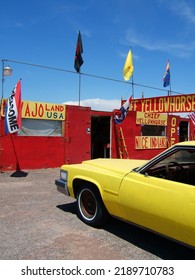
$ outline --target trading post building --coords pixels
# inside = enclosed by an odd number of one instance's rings
[[[156,155],[160,152],[178,142],[194,139],[194,130],[193,117],[195,110],[195,94],[187,94],[183,95],[175,95],[135,99],[131,100],[130,108],[126,117],[119,125],[114,122],[115,112],[94,111],[89,107],[76,106],[60,104],[55,104],[22,100],[22,128],[18,133],[12,134],[5,134],[4,129],[5,108],[6,100],[3,100],[3,105],[1,109],[0,128],[0,171],[33,169],[46,168],[56,168],[63,164],[79,163],[85,160],[98,158],[102,157],[107,158],[118,158],[149,159]]]

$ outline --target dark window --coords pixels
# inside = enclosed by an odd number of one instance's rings
[[[165,136],[166,134],[166,128],[165,126],[161,126],[147,125],[142,125],[141,128],[141,136]]]

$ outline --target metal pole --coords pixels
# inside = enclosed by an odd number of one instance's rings
[[[1,103],[4,96],[4,60],[2,60],[2,90]]]
[[[134,87],[133,74],[132,75],[132,97],[134,100]]]
[[[169,86],[170,96],[172,91],[171,88],[171,76],[170,78],[170,88]]]
[[[3,104],[4,86],[4,60],[2,60],[2,93],[0,103],[0,161],[2,164],[2,149],[3,151],[2,146],[2,110],[3,112],[2,108]],[[0,170],[1,172],[1,168],[0,166]]]
[[[81,75],[79,70],[79,107],[80,105],[80,100],[81,86]]]
[[[3,104],[4,90],[4,60],[2,60],[2,90],[0,104],[0,123],[1,123],[3,108]],[[1,124],[0,126],[0,136],[1,134]]]

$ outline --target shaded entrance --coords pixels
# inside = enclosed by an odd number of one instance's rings
[[[109,158],[110,156],[110,147],[109,149],[110,141],[110,116],[97,116],[93,115],[91,119],[91,157],[92,159],[99,158]]]
[[[186,121],[181,121],[179,125],[179,142],[186,141],[188,140],[188,133],[189,135],[188,130],[188,122]]]

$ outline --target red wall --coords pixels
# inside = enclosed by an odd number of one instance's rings
[[[89,107],[67,106],[66,107],[66,119],[64,127],[65,129],[63,137],[47,136],[18,136],[13,134],[4,135],[4,117],[0,121],[0,171],[13,170],[35,169],[46,168],[55,168],[60,166],[65,163],[77,163],[90,158],[90,134],[89,132],[91,116],[91,111]]]
[[[78,163],[84,160],[91,158],[90,150],[91,148],[91,133],[90,128],[92,115],[111,116],[111,113],[105,112],[96,112],[87,107],[67,106],[66,109],[66,119],[64,127],[64,137],[28,136],[4,135],[4,119],[0,119],[0,171],[13,170],[38,169],[41,168],[56,168],[65,163]],[[126,144],[129,158],[136,159],[150,159],[164,150],[162,149],[135,149],[135,136],[141,136],[141,126],[136,124],[136,112],[131,111],[127,116],[121,125],[114,125],[112,117],[111,156],[113,158],[119,158],[119,151],[115,129],[121,126]],[[168,124],[170,128],[167,132],[167,135],[172,142],[178,142],[177,127],[178,127],[179,117],[170,116]],[[193,135],[189,137],[192,139]]]
[[[58,167],[64,163],[64,138],[60,137],[39,137],[19,136],[10,134],[1,137],[1,158],[0,171],[11,170],[35,169],[44,168],[49,168]]]
[[[44,168],[50,168],[57,167],[61,166],[64,162],[64,137],[52,137],[24,136],[18,136],[14,134],[4,135],[4,117],[0,121],[0,171],[13,170],[35,169]]]
[[[127,148],[129,158],[134,159],[150,159],[158,154],[164,150],[162,149],[135,149],[135,136],[141,136],[141,127],[140,125],[136,125],[136,112],[134,111],[130,111],[132,112],[128,112],[128,114],[124,120],[120,125],[113,125],[112,133],[113,137],[112,142],[112,157],[115,158],[119,158],[119,151],[117,143],[117,137],[115,132],[115,128],[118,129],[122,127],[123,134]]]

